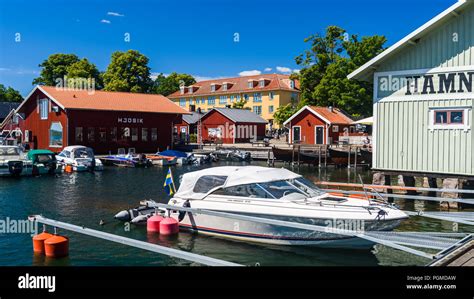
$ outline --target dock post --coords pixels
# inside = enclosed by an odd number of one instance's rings
[[[443,179],[442,188],[445,189],[459,189],[460,187],[460,180],[456,178],[445,178]],[[448,209],[452,208],[457,209],[458,207],[458,203],[456,202],[441,202],[440,205],[442,208],[446,208]],[[441,197],[452,198],[459,198],[458,193],[448,192],[443,192],[442,194],[441,192]]]
[[[404,175],[402,176],[404,185],[410,187],[415,187],[415,180],[414,176],[408,176]],[[413,190],[407,190],[406,194],[409,195],[418,195],[418,192]]]
[[[300,155],[301,147],[299,144],[298,149],[298,168],[300,165]]]
[[[292,159],[291,164],[294,165],[295,161],[294,157],[295,153],[295,147],[293,143],[292,148]]]
[[[326,169],[327,165],[327,161],[328,153],[328,147],[330,146],[326,145],[325,146],[325,156],[324,165]]]
[[[321,149],[321,145],[319,145],[318,150],[318,167],[321,168],[321,153],[322,155]]]
[[[351,147],[349,144],[348,153],[348,164],[347,168],[351,169],[349,168],[351,168],[350,165],[351,161],[350,157],[351,153]]]
[[[356,145],[355,150],[355,155],[354,164],[354,168],[357,169],[357,160],[358,148]]]

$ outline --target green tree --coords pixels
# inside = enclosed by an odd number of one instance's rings
[[[6,88],[3,84],[0,84],[0,102],[19,102],[23,101],[23,98],[19,92],[11,87]]]
[[[232,108],[237,109],[247,109],[251,110],[250,109],[249,107],[245,107],[245,105],[247,102],[247,101],[243,99],[239,99],[241,100],[235,102],[232,104]]]
[[[386,41],[385,37],[376,35],[359,39],[357,35],[350,36],[341,28],[334,26],[327,27],[325,36],[314,35],[307,38],[304,42],[311,42],[311,48],[296,58],[296,63],[304,67],[300,72],[299,77],[302,92],[301,97],[307,104],[323,106],[336,106],[346,111],[353,116],[368,116],[372,114],[372,93],[373,87],[371,83],[352,80],[347,79],[347,75],[383,51],[383,46]]]
[[[67,78],[84,78],[88,79],[90,78],[94,79],[95,83],[95,89],[103,89],[102,75],[94,64],[90,63],[85,57],[83,59],[74,63],[70,65],[66,68],[67,72]]]
[[[104,90],[109,91],[138,92],[145,93],[150,91],[154,82],[150,77],[150,69],[148,65],[149,60],[146,56],[135,50],[129,50],[126,52],[117,51],[112,54],[111,61],[103,75]]]
[[[153,91],[155,93],[167,96],[179,90],[181,86],[188,86],[197,82],[194,77],[188,74],[179,74],[174,72],[165,77],[162,73],[157,76],[154,82]]]
[[[58,53],[51,55],[39,65],[42,69],[39,76],[33,80],[32,84],[38,84],[43,85],[52,86],[56,85],[56,79],[63,79],[67,74],[67,68],[71,65],[79,61],[79,59],[76,55],[72,54],[66,54]]]

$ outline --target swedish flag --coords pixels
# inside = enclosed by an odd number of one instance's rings
[[[169,196],[173,195],[175,191],[174,189],[175,189],[174,183],[171,171],[171,168],[169,168],[163,185],[166,192]]]

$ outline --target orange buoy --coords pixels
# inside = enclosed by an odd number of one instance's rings
[[[55,258],[64,257],[68,255],[69,245],[69,240],[67,237],[56,235],[55,235],[45,240],[44,244],[46,257],[50,257]]]
[[[160,231],[160,224],[163,219],[164,219],[163,217],[158,215],[155,215],[147,219],[147,232],[155,232],[159,233]]]
[[[54,236],[54,235],[51,234],[46,232],[43,232],[34,236],[33,237],[33,249],[34,253],[43,254],[45,253],[45,246],[44,244],[45,240],[46,240]]]
[[[72,173],[73,172],[73,168],[72,165],[68,164],[66,164],[65,167],[64,171],[68,173]]]
[[[179,231],[179,224],[177,220],[173,218],[169,217],[168,218],[164,218],[160,223],[160,234],[165,235],[173,235],[178,233]]]

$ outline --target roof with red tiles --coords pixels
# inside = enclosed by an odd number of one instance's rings
[[[180,107],[166,97],[156,94],[131,93],[127,92],[90,91],[86,90],[74,90],[54,87],[52,86],[36,86],[25,101],[31,96],[36,89],[40,90],[49,97],[61,107],[65,109],[98,110],[114,111],[150,112],[155,113],[184,114],[188,114],[189,112]]]
[[[344,112],[341,109],[335,108],[316,106],[304,106],[297,112],[292,115],[289,119],[284,122],[284,126],[285,125],[298,115],[304,111],[307,110],[323,120],[324,121],[329,124],[352,124],[353,120]]]
[[[225,78],[212,80],[200,81],[192,85],[194,91],[190,94],[188,88],[192,86],[186,86],[183,93],[179,90],[168,96],[170,99],[179,98],[190,96],[216,95],[238,93],[278,90],[285,90],[299,92],[300,85],[298,80],[294,80],[295,88],[291,88],[289,75],[277,74],[260,74],[262,75],[245,76],[230,78]],[[248,85],[248,81],[254,81],[254,87],[249,89]],[[261,88],[259,82],[261,79],[265,79],[265,85]],[[216,91],[211,91],[211,85],[215,84]],[[229,83],[226,91],[224,89],[223,83]]]

